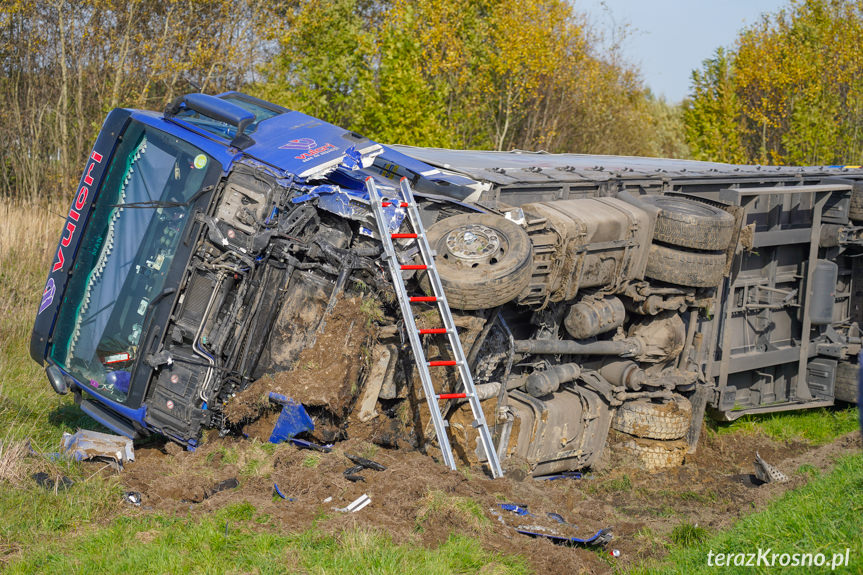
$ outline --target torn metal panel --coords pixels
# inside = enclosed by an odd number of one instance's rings
[[[361,221],[370,221],[371,215],[368,205],[368,199],[354,192],[349,191],[335,185],[319,185],[311,188],[303,195],[293,198],[290,202],[297,204],[317,199],[317,207],[346,218]],[[387,216],[387,220],[390,231],[394,232],[399,229],[406,215],[405,209],[400,207],[388,206],[383,208],[383,212]]]
[[[61,442],[60,451],[78,461],[96,458],[105,458],[114,460],[121,466],[126,462],[135,460],[132,439],[123,436],[108,434],[86,430],[79,430],[74,434],[64,433]]]

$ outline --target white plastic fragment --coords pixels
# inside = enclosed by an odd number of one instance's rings
[[[362,509],[366,506],[371,503],[371,498],[366,494],[364,494],[344,508],[335,508],[335,510],[343,512],[356,512]]]

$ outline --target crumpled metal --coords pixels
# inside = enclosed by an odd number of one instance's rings
[[[79,429],[75,434],[64,433],[61,441],[60,452],[78,461],[96,458],[105,458],[114,460],[121,466],[126,462],[135,460],[133,443],[131,439],[123,436]]]

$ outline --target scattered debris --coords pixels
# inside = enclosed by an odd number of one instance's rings
[[[60,476],[54,477],[44,472],[38,472],[31,476],[36,482],[40,486],[47,490],[56,492],[66,490],[74,484],[73,480],[66,476]]]
[[[775,467],[769,464],[761,458],[757,451],[754,464],[755,470],[755,475],[757,479],[764,483],[784,483],[788,481],[788,477]]]
[[[352,482],[361,482],[359,481],[365,482],[365,478],[361,475],[355,474],[351,474],[345,473],[344,476],[346,479]]]
[[[354,513],[362,509],[366,506],[371,503],[371,498],[366,494],[364,494],[344,508],[335,508],[336,511],[347,512]]]
[[[621,556],[621,552],[617,549],[613,549],[609,551],[609,553],[610,555],[615,558],[619,558]]]
[[[612,538],[612,528],[601,529],[591,536],[586,538],[560,535],[556,529],[539,525],[519,525],[514,527],[518,533],[532,537],[546,538],[557,544],[569,545],[605,546]],[[528,506],[524,504],[503,503],[498,505],[502,510],[507,511],[521,517],[538,517],[528,510]],[[576,526],[566,521],[561,514],[550,512],[545,515],[559,525],[575,528]],[[499,513],[493,512],[503,524],[508,524]]]
[[[378,471],[385,471],[386,467],[374,461],[364,458],[346,453],[345,456],[351,461],[357,465],[361,467]]]
[[[568,537],[561,536],[548,533],[543,533],[521,529],[516,530],[518,533],[532,537],[538,537],[548,539],[555,543],[565,545],[576,545],[603,546],[612,540],[613,535],[610,528],[600,530],[596,533],[588,538]]]
[[[529,512],[526,505],[520,504],[514,504],[504,503],[499,505],[503,510],[512,512],[518,515],[523,516],[533,516],[533,514]]]
[[[126,502],[135,506],[141,506],[142,500],[142,496],[140,492],[134,491],[128,491],[123,493],[123,500]]]
[[[579,479],[586,478],[582,472],[567,471],[557,474],[534,477],[535,480],[550,480],[567,479]]]
[[[127,437],[80,429],[74,434],[64,433],[61,442],[60,452],[77,461],[94,459],[114,461],[120,470],[124,463],[135,460],[132,440]]]
[[[293,502],[295,500],[292,498],[290,498],[284,495],[281,491],[276,483],[273,484],[275,494],[279,496],[281,499]]]
[[[314,443],[304,440],[295,438],[291,438],[289,442],[301,449],[307,449],[317,451],[324,453],[330,453],[332,450],[333,444],[322,445]]]
[[[291,439],[298,434],[305,432],[310,432],[314,430],[314,423],[302,405],[283,395],[275,392],[270,392],[269,397],[270,401],[282,405],[282,410],[274,427],[271,435],[269,439],[269,443],[280,443]]]

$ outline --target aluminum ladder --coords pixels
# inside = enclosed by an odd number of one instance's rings
[[[372,177],[367,177],[365,184],[392,277],[393,283],[405,322],[406,331],[408,335],[445,465],[455,470],[456,466],[446,429],[450,425],[444,418],[439,404],[439,400],[468,399],[474,419],[472,425],[478,430],[480,439],[493,478],[503,477],[503,473],[498,456],[475,389],[472,377],[442,285],[434,263],[434,253],[428,242],[411,189],[406,178],[400,179],[401,200],[381,199]],[[434,387],[429,367],[456,366],[463,390],[458,393],[438,393]],[[446,334],[455,359],[430,361],[426,359],[420,335]],[[436,303],[444,328],[417,329],[411,303]],[[434,296],[409,296],[401,271],[408,270],[426,271]],[[423,264],[403,264],[398,260],[392,239],[415,239]],[[412,233],[391,233],[383,209],[390,206],[406,208]]]

